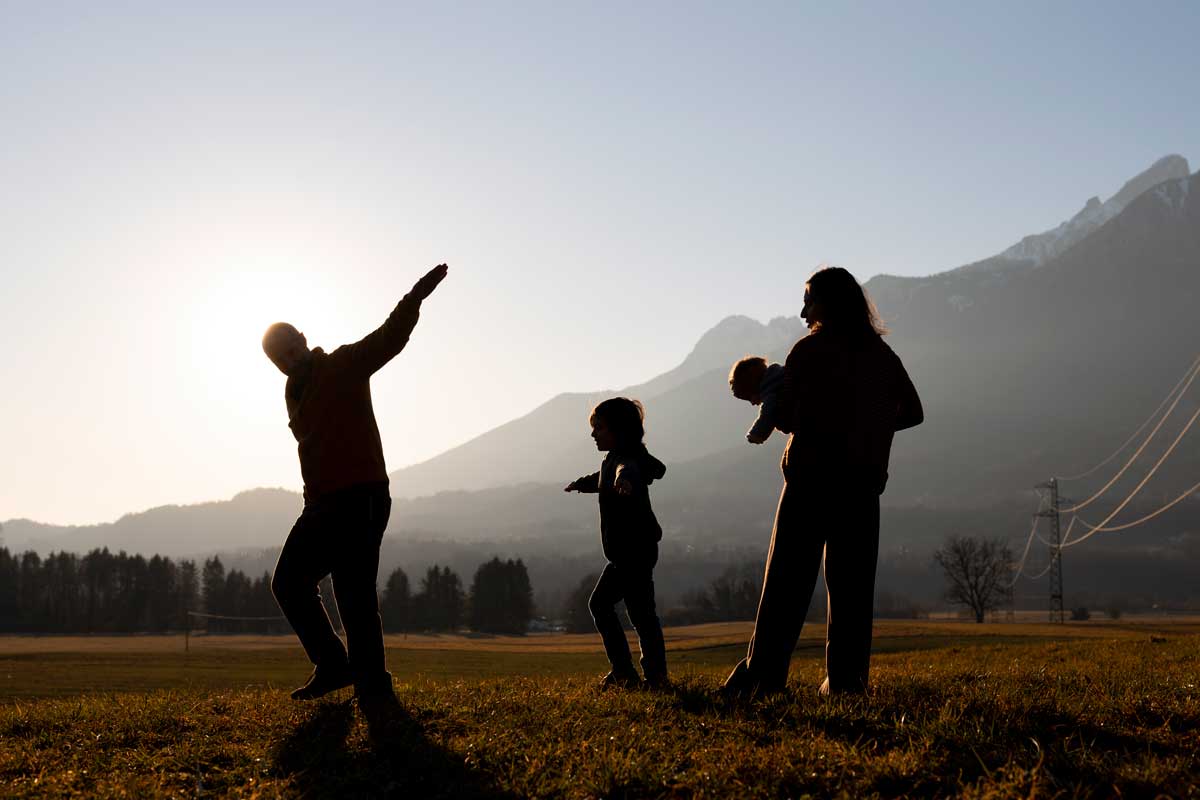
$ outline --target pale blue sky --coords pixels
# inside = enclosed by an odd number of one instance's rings
[[[258,335],[269,322],[287,318],[328,349],[369,332],[428,265],[447,260],[452,275],[429,303],[409,349],[374,380],[376,408],[391,469],[423,459],[522,413],[560,391],[618,388],[674,367],[702,333],[727,314],[796,315],[804,279],[819,262],[841,263],[865,280],[876,273],[928,274],[982,258],[1073,215],[1090,195],[1110,196],[1128,178],[1169,152],[1200,160],[1198,5],[1106,3],[638,4],[551,3],[258,5],[208,3],[186,11],[154,4],[0,4],[0,270],[0,328],[6,352],[0,364],[0,520],[23,516],[56,523],[99,522],[154,505],[220,499],[259,484],[298,488],[299,472],[281,398],[283,380],[258,351]]]

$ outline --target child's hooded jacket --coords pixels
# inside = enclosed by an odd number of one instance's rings
[[[614,563],[636,559],[656,558],[657,552],[656,543],[662,539],[662,530],[651,507],[648,489],[649,484],[665,475],[666,467],[662,462],[649,453],[643,443],[631,448],[615,448],[606,455],[599,471],[575,480],[575,487],[579,492],[598,493],[602,544],[605,557]],[[619,479],[627,479],[633,487],[629,496],[618,493],[615,485]]]

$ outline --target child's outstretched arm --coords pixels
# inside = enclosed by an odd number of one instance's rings
[[[595,493],[599,491],[599,481],[600,473],[596,472],[589,475],[578,478],[573,481],[564,487],[564,491],[569,492],[574,491],[584,493]]]
[[[632,493],[634,485],[645,482],[636,461],[623,461],[618,464],[614,474],[614,485],[617,492],[623,495],[628,495]]]

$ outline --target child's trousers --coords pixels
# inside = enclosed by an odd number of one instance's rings
[[[665,648],[660,622],[657,616],[654,596],[653,569],[656,558],[634,562],[607,563],[589,599],[589,608],[614,672],[625,673],[633,672],[632,656],[622,625],[615,610],[617,603],[624,600],[630,620],[639,638],[642,671],[648,681],[665,679],[667,675]]]

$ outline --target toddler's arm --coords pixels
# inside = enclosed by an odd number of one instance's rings
[[[639,483],[645,483],[638,465],[634,460],[627,462],[620,462],[615,470],[614,479],[614,484],[616,491],[620,494],[627,495],[632,493],[633,486]]]
[[[756,444],[760,444],[766,441],[775,429],[781,407],[781,388],[777,385],[762,395],[762,399],[757,418],[747,434],[747,441]]]
[[[567,485],[563,490],[568,492],[573,491],[584,493],[595,493],[599,491],[599,471],[589,475],[578,478]]]

